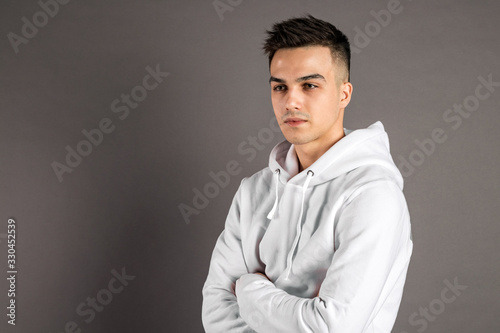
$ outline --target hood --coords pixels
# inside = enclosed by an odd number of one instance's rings
[[[364,129],[353,130],[343,129],[346,135],[336,143],[316,161],[306,169],[299,173],[299,167],[294,145],[287,141],[283,141],[275,146],[270,154],[269,167],[272,171],[278,174],[279,181],[284,184],[289,181],[298,185],[302,185],[306,182],[307,176],[312,174],[309,184],[312,186],[326,182],[362,166],[369,165],[378,165],[389,169],[394,176],[395,181],[402,190],[403,188],[403,178],[398,168],[396,167],[390,154],[390,149],[388,137],[381,122],[378,121]]]
[[[279,184],[293,184],[302,187],[302,193],[299,216],[296,226],[296,234],[290,250],[287,256],[287,270],[285,279],[288,279],[291,271],[293,256],[298,244],[302,229],[302,219],[306,197],[306,192],[309,186],[313,186],[326,182],[360,167],[368,165],[378,165],[390,170],[398,186],[403,190],[403,177],[395,165],[391,157],[388,137],[381,122],[378,121],[364,129],[354,130],[343,129],[346,135],[335,144],[308,168],[299,173],[299,165],[294,145],[287,141],[283,141],[274,147],[270,155],[269,167],[275,174],[275,202],[267,217],[271,220],[278,216],[279,196]]]

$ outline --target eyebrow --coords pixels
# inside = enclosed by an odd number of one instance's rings
[[[315,73],[316,74],[312,74],[301,77],[296,79],[295,81],[298,83],[312,79],[320,79],[326,81],[326,79],[321,74]],[[269,80],[269,83],[274,82],[282,83],[286,83],[287,82],[283,79],[274,77],[275,76],[271,76]]]

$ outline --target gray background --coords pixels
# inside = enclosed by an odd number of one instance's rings
[[[35,1],[2,0],[0,7],[0,111],[0,268],[0,332],[63,332],[67,322],[74,321],[83,332],[201,332],[201,289],[206,277],[211,252],[241,178],[266,167],[271,148],[284,138],[278,133],[253,156],[240,153],[237,147],[265,130],[273,116],[269,93],[267,60],[260,49],[265,31],[276,21],[308,12],[331,22],[344,31],[361,52],[352,54],[353,100],[346,110],[345,127],[355,129],[381,120],[389,134],[394,160],[413,158],[419,165],[405,177],[405,192],[412,219],[414,251],[398,318],[393,332],[499,332],[499,290],[499,138],[498,130],[500,98],[499,87],[455,130],[443,118],[445,111],[474,94],[480,76],[500,81],[499,3],[494,1],[401,1],[401,11],[377,30],[373,13],[388,9],[388,1],[233,1],[232,9],[219,17],[211,1],[70,1],[15,53],[6,35],[11,32],[21,35],[22,17],[31,19],[41,6]],[[51,165],[55,161],[64,163],[67,145],[74,147],[85,138],[81,131],[96,128],[102,118],[110,118],[115,129],[59,183]],[[238,162],[242,171],[186,224],[178,208],[181,203],[192,206],[194,192],[212,181],[208,173],[223,170],[231,159]],[[147,66],[156,67],[171,74],[122,120],[110,109],[111,102],[143,82]],[[17,220],[17,327],[7,325],[6,238],[8,217]],[[122,270],[136,277],[88,324],[74,310],[107,286],[113,269]],[[437,127],[448,135],[428,156],[419,152],[415,140],[425,141]],[[452,302],[440,308],[441,293],[453,279],[468,287]],[[423,324],[410,324],[411,314],[432,305],[438,313]],[[373,29],[367,46],[355,35],[367,27]]]

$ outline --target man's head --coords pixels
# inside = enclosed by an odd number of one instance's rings
[[[268,32],[268,37],[265,42],[264,49],[269,57],[269,62],[271,93],[273,108],[277,119],[283,133],[287,140],[303,149],[313,152],[324,151],[344,136],[343,125],[343,113],[350,100],[352,92],[352,86],[349,81],[349,70],[350,58],[349,43],[345,35],[329,23],[310,16],[302,18],[295,18],[275,24],[272,30]]]
[[[271,30],[266,31],[267,33],[263,48],[269,59],[269,67],[275,54],[280,49],[293,48],[311,46],[324,46],[329,48],[332,54],[332,58],[342,72],[339,72],[339,81],[346,82],[350,80],[350,57],[351,55],[349,42],[346,36],[333,25],[328,22],[318,19],[310,15],[304,17],[294,18],[274,24]]]

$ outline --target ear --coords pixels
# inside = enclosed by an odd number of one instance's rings
[[[353,88],[352,84],[350,82],[346,82],[342,84],[340,88],[340,107],[343,108],[347,107],[351,99]]]

